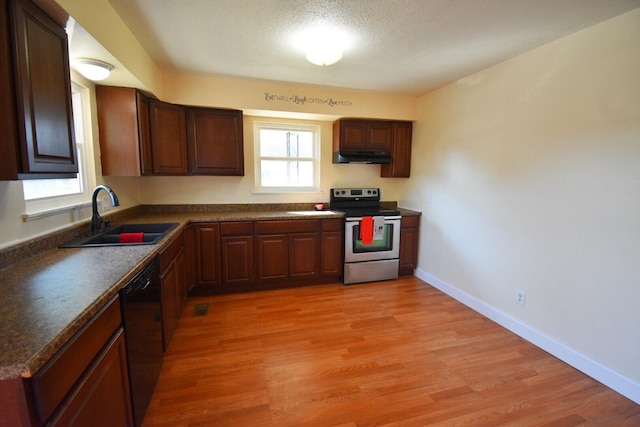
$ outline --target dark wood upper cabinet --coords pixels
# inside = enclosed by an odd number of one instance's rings
[[[243,115],[241,110],[191,107],[158,101],[154,96],[133,88],[96,86],[96,94],[98,114],[102,168],[103,175],[126,176],[155,175],[217,175],[244,176],[243,125]]]
[[[412,124],[412,122],[393,122],[392,163],[381,165],[381,177],[410,177],[411,161]]]
[[[104,86],[96,85],[96,95],[102,170],[102,175],[117,176],[138,176],[152,173],[152,162],[149,117],[149,100],[144,94],[133,88]]]
[[[231,175],[244,176],[243,136],[243,120],[242,111],[205,108],[191,108],[187,109],[189,161],[189,172],[193,174],[216,175]]]
[[[186,116],[185,107],[156,100],[153,100],[149,102],[151,138],[152,169],[154,175],[186,175],[188,172]]]
[[[67,37],[64,28],[38,7],[27,0],[0,0],[0,82],[2,93],[0,125],[2,136],[3,155],[0,161],[0,179],[30,179],[75,177],[78,170],[73,125],[71,98],[71,86]]]
[[[343,119],[334,122],[334,151],[343,150],[381,150],[390,151],[392,146],[392,126],[393,122],[387,121],[366,120],[354,119]]]

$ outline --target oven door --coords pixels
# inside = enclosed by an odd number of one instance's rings
[[[360,230],[361,218],[347,218],[345,222],[345,263],[393,259],[399,259],[400,228],[401,216],[393,217],[385,217],[381,240],[373,240],[371,244],[365,244],[360,237]]]

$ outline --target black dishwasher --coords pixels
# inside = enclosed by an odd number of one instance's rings
[[[163,358],[163,351],[161,313],[161,295],[158,259],[157,256],[121,290],[121,296],[130,384],[135,424],[140,426],[154,390],[161,369]]]

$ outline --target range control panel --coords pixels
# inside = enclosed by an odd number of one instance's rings
[[[380,188],[336,188],[331,190],[331,200],[356,200],[362,198],[380,200]]]

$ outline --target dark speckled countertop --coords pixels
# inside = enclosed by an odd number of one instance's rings
[[[242,209],[216,209],[173,206],[155,207],[137,207],[128,215],[123,215],[122,223],[145,222],[176,222],[181,224],[156,245],[146,245],[68,249],[58,249],[57,246],[67,240],[55,242],[53,248],[33,250],[34,243],[23,245],[24,255],[15,249],[10,255],[18,258],[9,263],[4,259],[0,272],[0,380],[21,377],[30,377],[39,369],[150,260],[190,222],[204,222],[277,219],[341,218],[342,214],[329,211],[312,212],[305,206],[294,206],[290,209],[261,210],[251,204]],[[400,209],[402,215],[421,215],[415,211]],[[68,232],[63,238],[72,240]]]

